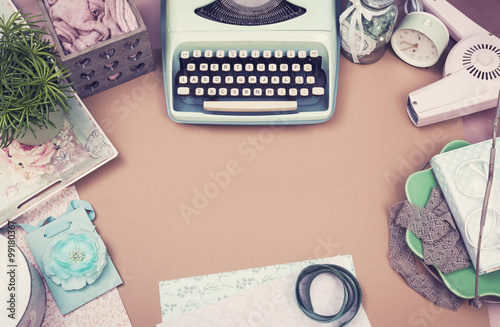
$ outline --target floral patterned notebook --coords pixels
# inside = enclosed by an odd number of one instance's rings
[[[230,297],[244,291],[298,271],[312,264],[321,263],[328,259],[316,259],[304,261],[282,264],[228,272],[192,277],[160,282],[159,285],[162,320],[167,321],[178,317],[190,312],[201,308],[207,305]],[[351,255],[337,256],[343,259],[350,270],[354,271]]]
[[[208,327],[257,326],[289,326],[320,327],[326,324],[311,319],[300,310],[295,301],[295,282],[300,271],[311,264],[333,264],[341,266],[354,273],[354,267],[351,255],[340,255],[336,257],[277,265],[210,275],[179,279],[160,283],[160,291],[163,320],[157,327],[185,327],[204,326]],[[338,295],[343,293],[340,281],[328,275],[323,275],[311,285],[311,296],[314,303],[315,311],[324,314],[329,314],[336,308],[340,308],[343,297]],[[371,325],[362,306],[355,317],[349,322],[349,326],[370,327]],[[352,315],[346,314],[330,326],[338,326],[345,322]]]

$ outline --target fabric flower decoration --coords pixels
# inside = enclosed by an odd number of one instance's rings
[[[13,175],[17,180],[26,184],[32,184],[38,181],[39,177],[47,173],[51,159],[56,150],[51,142],[48,142],[39,146],[24,145],[15,140],[14,140],[10,146],[0,150],[0,163],[4,163],[7,164]]]
[[[78,290],[95,282],[102,272],[107,262],[107,253],[105,245],[101,238],[97,233],[84,230],[80,230],[67,234],[62,234],[51,242],[48,247],[43,258],[43,262],[45,274],[56,284],[61,286],[65,291],[74,290]]]

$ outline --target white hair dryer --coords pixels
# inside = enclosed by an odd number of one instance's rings
[[[450,35],[457,43],[450,51],[445,63],[442,79],[410,93],[407,102],[407,111],[412,122],[419,127],[451,119],[494,107],[497,101],[500,88],[500,39],[487,31],[475,23],[446,1],[442,0],[423,0],[425,10],[441,19],[449,30]]]

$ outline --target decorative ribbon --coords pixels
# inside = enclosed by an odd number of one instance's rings
[[[362,293],[360,285],[354,275],[349,271],[341,266],[330,264],[322,264],[318,265],[311,265],[303,269],[299,275],[296,282],[295,295],[298,306],[307,316],[316,321],[324,323],[327,323],[335,321],[343,317],[354,308],[354,312],[351,317],[340,325],[341,326],[347,325],[356,315],[361,305],[362,297]],[[336,314],[328,316],[318,314],[314,311],[311,300],[310,291],[311,285],[314,279],[318,276],[325,273],[333,275],[339,279],[344,288],[344,296],[342,305],[340,309]],[[308,277],[305,287],[305,300],[301,294],[301,281]]]
[[[95,212],[92,206],[89,202],[82,200],[72,200],[68,206],[65,213],[68,213],[82,206],[86,211],[87,215],[88,215],[90,220],[93,220],[95,217]],[[29,224],[18,223],[14,225],[19,226],[25,230],[26,232],[30,233],[41,227],[42,227],[57,219],[51,216],[50,216],[45,219],[38,222],[37,226],[33,226]],[[0,232],[5,231],[9,229],[9,227],[0,229]]]
[[[414,254],[407,244],[405,239],[410,217],[405,211],[417,206],[406,201],[395,204],[390,210],[389,229],[389,262],[391,267],[404,278],[409,287],[429,300],[440,307],[455,310],[462,304],[463,300],[449,290],[444,284],[433,277],[425,273],[419,273]],[[434,197],[440,198],[441,194],[434,189],[430,197],[430,203],[435,202]],[[431,203],[427,205],[433,207]]]
[[[340,15],[339,20],[340,25],[344,24],[343,23],[351,13],[353,13],[350,22],[349,29],[348,44],[350,48],[352,57],[355,63],[359,63],[358,57],[357,53],[361,51],[364,45],[365,39],[365,35],[362,20],[363,17],[369,21],[375,16],[383,15],[385,13],[389,10],[389,6],[381,12],[375,12],[368,9],[362,5],[360,0],[349,0],[352,4],[352,6],[347,7],[345,11]],[[361,49],[358,50],[356,46],[356,25],[358,26],[360,33],[360,41]]]
[[[66,210],[66,214],[80,207],[82,207],[85,209],[90,220],[93,220],[95,217],[95,211],[90,203],[86,201],[82,200],[72,200]]]

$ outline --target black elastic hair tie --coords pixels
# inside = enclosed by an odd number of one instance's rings
[[[361,305],[362,295],[360,284],[352,273],[346,269],[340,266],[331,264],[318,264],[308,266],[302,270],[297,279],[295,287],[295,298],[300,309],[310,318],[319,322],[326,323],[332,322],[341,318],[350,312],[353,307],[356,309],[350,318],[340,326],[348,324],[356,315]],[[310,291],[311,285],[314,279],[318,276],[325,273],[333,275],[340,280],[344,288],[343,301],[342,305],[338,312],[332,315],[321,315],[315,312],[312,305]],[[305,299],[301,294],[301,287],[302,281],[307,278],[304,288]]]

